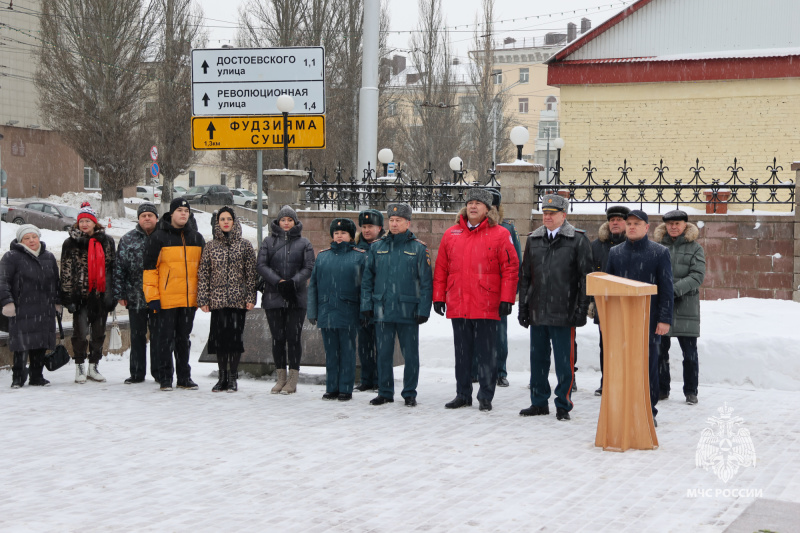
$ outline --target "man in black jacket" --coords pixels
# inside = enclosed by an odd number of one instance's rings
[[[558,420],[570,420],[569,411],[574,407],[570,397],[574,380],[574,350],[575,328],[585,325],[590,298],[586,294],[586,277],[592,270],[591,246],[583,231],[576,229],[566,221],[567,199],[557,195],[547,195],[542,200],[543,224],[528,237],[523,262],[520,289],[519,323],[526,328],[530,327],[531,346],[530,351],[531,374],[530,381],[531,406],[519,412],[521,416],[549,415],[548,403],[551,392],[549,378],[551,344],[558,379],[555,402]]]
[[[609,253],[612,247],[625,241],[625,220],[630,210],[627,206],[610,206],[606,212],[607,222],[602,224],[598,231],[598,238],[591,243],[593,262],[593,272],[604,272],[608,259]],[[596,397],[602,395],[603,349],[602,331],[600,331],[600,358],[601,380],[600,386],[595,392]],[[595,305],[592,298],[588,314],[599,327],[599,318],[596,313]]]

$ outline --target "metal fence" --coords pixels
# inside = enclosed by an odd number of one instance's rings
[[[435,180],[436,172],[429,163],[420,180],[415,179],[399,168],[394,177],[377,177],[375,169],[369,168],[363,171],[363,178],[359,181],[353,176],[344,179],[342,166],[337,167],[332,178],[325,171],[320,179],[317,170],[311,165],[305,169],[308,178],[299,185],[305,189],[305,206],[317,209],[346,210],[358,210],[368,207],[383,209],[388,203],[401,202],[410,204],[414,210],[433,212],[457,212],[464,204],[467,191],[473,188],[500,188],[495,169],[490,169],[486,178],[480,181],[467,182],[464,177],[465,171],[449,172],[453,177],[452,181]]]
[[[777,165],[775,157],[771,165],[766,166],[767,175],[761,181],[757,178],[745,178],[739,175],[745,171],[734,157],[733,165],[726,167],[731,176],[726,179],[703,179],[705,169],[697,158],[694,166],[689,168],[686,182],[681,179],[667,180],[666,175],[670,169],[661,161],[654,167],[655,177],[650,181],[646,179],[633,180],[630,176],[632,170],[625,159],[618,171],[621,177],[614,179],[599,179],[594,176],[597,171],[590,160],[582,169],[585,174],[583,181],[573,180],[562,182],[559,175],[563,168],[552,168],[553,183],[535,185],[537,208],[543,195],[557,191],[568,192],[572,211],[576,204],[604,204],[619,203],[640,204],[658,204],[660,213],[661,205],[677,208],[691,204],[713,204],[715,213],[718,204],[750,206],[754,210],[759,206],[787,206],[789,212],[795,210],[795,184],[793,179],[782,180],[778,174],[784,168]]]

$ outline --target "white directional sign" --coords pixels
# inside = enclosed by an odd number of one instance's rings
[[[325,114],[324,51],[323,47],[289,47],[284,48],[236,49],[198,49],[192,51],[192,68],[193,116],[269,115],[280,114],[276,104],[278,95],[287,94],[293,97],[295,104],[292,114]]]

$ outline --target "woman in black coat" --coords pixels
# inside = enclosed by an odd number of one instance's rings
[[[257,271],[266,282],[266,287],[262,296],[262,306],[265,310],[272,338],[273,357],[277,370],[277,382],[271,392],[275,394],[291,394],[296,391],[302,348],[300,340],[307,307],[307,284],[313,269],[315,257],[313,248],[309,240],[301,236],[302,226],[295,211],[290,206],[284,206],[270,225],[270,235],[263,240],[258,255],[256,265]],[[287,378],[287,343],[289,372]]]
[[[20,227],[17,232],[17,238],[10,244],[10,249],[0,261],[0,303],[3,315],[9,318],[9,349],[14,352],[11,388],[20,388],[25,383],[25,361],[28,356],[30,360],[30,386],[48,386],[50,382],[43,377],[44,356],[47,351],[55,349],[55,317],[60,308],[58,304],[59,284],[59,274],[57,262],[53,254],[46,250],[45,243],[39,240],[40,232],[35,226],[27,224]]]

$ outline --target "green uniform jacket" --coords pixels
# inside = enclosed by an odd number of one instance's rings
[[[654,240],[667,247],[670,253],[673,274],[674,298],[673,323],[668,335],[672,337],[684,336],[689,337],[700,337],[700,299],[699,288],[704,280],[706,264],[703,247],[696,241],[699,235],[699,231],[696,225],[689,223],[683,234],[674,239],[666,232],[666,224],[661,223],[654,232]]]
[[[317,256],[310,280],[308,291],[307,315],[309,319],[318,319],[318,328],[356,328],[359,324],[359,308],[361,280],[367,253],[357,248],[354,243],[348,242],[337,243],[332,242],[330,248],[321,251]]]
[[[374,311],[374,321],[416,324],[416,316],[429,317],[432,303],[432,272],[428,247],[415,237],[411,231],[395,235],[390,233],[371,245],[362,282],[361,295],[361,312]]]

